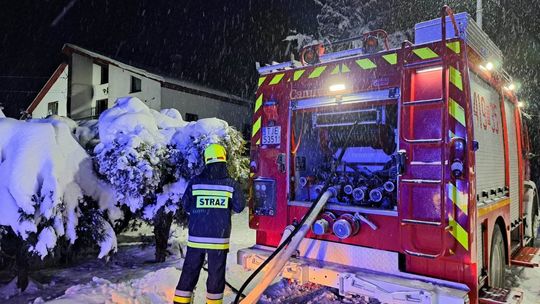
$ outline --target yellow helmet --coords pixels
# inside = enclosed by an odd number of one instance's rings
[[[209,144],[211,145],[207,146],[204,152],[204,158],[205,164],[215,163],[218,162],[226,162],[226,151],[224,147],[222,145],[218,144]]]

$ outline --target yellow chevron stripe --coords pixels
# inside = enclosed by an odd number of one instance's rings
[[[456,101],[451,98],[449,98],[449,102],[448,106],[449,114],[461,124],[461,125],[466,126],[465,113],[463,107],[459,105]]]
[[[296,81],[304,74],[305,70],[298,70],[294,72],[294,76],[293,77],[294,81]]]
[[[264,77],[259,77],[258,82],[258,87],[260,87],[264,82],[266,78],[266,76],[262,76]]]
[[[277,84],[281,81],[285,74],[286,73],[282,73],[278,74],[274,75],[274,76],[270,82],[269,85],[273,85]]]
[[[464,214],[468,215],[468,199],[466,194],[462,192],[460,192],[454,184],[448,182],[447,187],[447,194],[450,199]]]
[[[254,112],[257,112],[260,108],[262,105],[263,98],[263,94],[261,94],[256,100]]]
[[[460,52],[460,45],[459,41],[454,41],[456,42],[449,42],[446,44],[448,48],[452,50],[454,53],[459,54]]]
[[[349,67],[345,64],[341,64],[341,72],[344,73],[350,72],[350,71]]]
[[[373,61],[367,58],[362,59],[356,60],[356,62],[361,68],[365,70],[370,69],[376,68],[377,66]]]
[[[315,68],[308,77],[310,79],[314,78],[318,78],[326,68],[326,66],[320,66],[316,68]]]
[[[449,68],[449,78],[450,82],[456,86],[459,90],[463,91],[462,79],[461,74],[458,70],[451,66]]]
[[[332,70],[331,74],[334,75],[340,73],[340,69],[339,65],[340,64],[336,65],[334,69]]]
[[[430,59],[439,57],[439,55],[429,48],[428,47],[424,47],[422,48],[414,49],[413,51],[416,55],[422,59]]]
[[[260,145],[261,143],[260,137],[256,142],[256,145]]]
[[[255,136],[260,129],[261,127],[261,117],[259,117],[253,125],[252,132],[252,137]]]
[[[397,64],[397,53],[393,53],[391,54],[387,54],[382,56],[389,64],[393,65]]]
[[[469,236],[467,231],[456,221],[450,216],[449,217],[450,234],[468,251],[469,250],[468,237]]]
[[[455,137],[454,131],[453,133],[450,129],[449,131],[449,137],[450,139],[454,137]]]

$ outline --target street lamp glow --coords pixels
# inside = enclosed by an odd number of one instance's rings
[[[525,105],[526,104],[522,101],[519,101],[517,105],[518,105],[519,108],[523,108]]]
[[[339,83],[341,84],[336,84],[330,85],[329,90],[329,91],[334,92],[342,91],[346,89],[346,88],[345,84]]]
[[[494,66],[492,62],[487,62],[485,67],[487,67],[485,68],[489,71],[493,70]]]

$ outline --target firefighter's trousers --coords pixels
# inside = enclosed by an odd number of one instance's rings
[[[188,247],[180,278],[176,290],[174,300],[175,304],[193,303],[193,291],[198,281],[200,272],[204,262],[206,254],[208,256],[208,270],[206,304],[223,304],[223,294],[225,286],[225,279],[226,261],[228,250],[204,249]]]

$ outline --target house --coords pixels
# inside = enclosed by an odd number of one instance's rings
[[[137,97],[147,104],[150,108],[157,110],[168,108],[174,108],[180,111],[185,121],[193,121],[201,118],[216,117],[224,120],[248,136],[251,124],[250,101],[246,99],[220,91],[191,83],[148,72],[143,69],[132,66],[72,44],[65,44],[62,51],[67,57],[67,63],[60,64],[27,109],[27,114],[34,118],[41,118],[53,114],[69,117],[76,120],[96,119],[106,109],[113,106],[117,98],[127,96]]]

